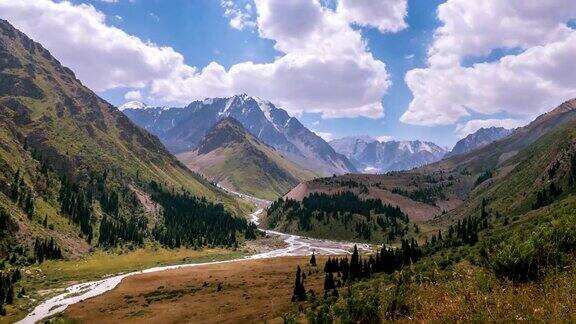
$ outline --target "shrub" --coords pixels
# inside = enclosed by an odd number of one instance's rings
[[[573,211],[552,220],[544,220],[538,225],[531,229],[520,230],[507,237],[502,237],[488,242],[481,252],[488,265],[498,276],[507,278],[513,281],[524,282],[539,278],[549,269],[555,267],[562,267],[567,255],[576,251],[576,226]]]

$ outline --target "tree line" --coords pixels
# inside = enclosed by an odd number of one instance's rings
[[[15,293],[15,289],[14,285],[21,279],[21,273],[19,269],[13,269],[9,270],[5,270],[0,272],[0,316],[6,315],[5,305],[10,305],[14,303]],[[24,293],[24,288],[18,293],[18,297],[22,297]]]
[[[346,257],[329,257],[325,263],[323,269],[325,275],[324,284],[324,295],[326,299],[329,295],[339,297],[338,289],[355,281],[370,278],[373,274],[380,273],[392,273],[419,260],[423,254],[421,249],[415,240],[403,239],[399,248],[393,248],[383,245],[379,251],[366,257],[361,256],[356,245],[355,245],[350,258]],[[298,265],[296,272],[296,276],[293,296],[291,301],[303,301],[307,299],[304,284],[305,276]],[[316,266],[316,258],[314,253],[310,260],[310,266]]]
[[[233,247],[238,245],[237,233],[242,233],[248,239],[255,238],[257,230],[255,225],[242,218],[235,217],[225,210],[223,205],[210,202],[204,197],[198,198],[185,191],[181,192],[169,192],[155,181],[151,181],[150,186],[152,193],[151,197],[157,203],[163,206],[163,222],[154,228],[153,235],[159,242],[169,247],[178,247],[182,246],[199,247],[208,245]]]
[[[304,231],[309,231],[313,229],[312,220],[315,219],[320,222],[327,221],[331,219],[337,220],[341,222],[346,226],[353,219],[353,215],[359,215],[364,216],[364,222],[356,222],[354,229],[360,238],[368,240],[371,238],[374,220],[383,230],[391,232],[393,237],[403,234],[402,230],[408,222],[408,217],[399,207],[388,204],[384,204],[380,199],[363,199],[349,191],[330,195],[323,193],[313,193],[306,197],[301,201],[281,198],[272,203],[268,209],[269,225],[274,228],[283,218],[289,221],[297,221],[300,229]]]
[[[23,211],[27,214],[30,219],[33,217],[35,208],[34,203],[34,195],[31,189],[25,184],[24,179],[19,169],[15,174],[11,186],[11,190],[10,197],[17,205],[21,207]]]
[[[62,259],[63,256],[60,248],[53,238],[46,238],[44,239],[36,238],[34,245],[34,255],[38,263],[42,263],[47,259]]]

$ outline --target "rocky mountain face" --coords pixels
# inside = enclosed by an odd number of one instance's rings
[[[382,173],[390,171],[397,171],[410,169],[438,161],[446,154],[446,150],[439,146],[430,142],[416,141],[393,141],[381,142],[369,137],[364,136],[362,137],[349,137],[331,141],[330,144],[337,152],[346,156],[357,169],[366,173]]]
[[[200,173],[212,181],[224,185],[228,188],[265,199],[274,199],[280,197],[302,181],[309,180],[316,177],[313,172],[306,170],[283,157],[277,150],[261,141],[248,132],[239,122],[232,118],[228,117],[220,120],[212,127],[200,141],[196,150],[179,154],[180,160],[191,169]]]
[[[213,98],[200,101],[195,101],[183,108],[150,108],[142,109],[137,107],[123,106],[122,110],[131,120],[159,137],[169,150],[175,153],[181,153],[195,150],[201,140],[210,128],[223,118],[232,117],[241,123],[245,129],[257,138],[276,149],[289,159],[305,168],[312,170],[321,175],[342,174],[355,171],[354,167],[345,156],[339,154],[327,143],[321,138],[301,124],[296,118],[289,116],[285,110],[278,108],[269,102],[243,94],[227,98]]]
[[[181,188],[195,195],[222,202],[230,209],[238,213],[242,211],[238,202],[181,164],[155,136],[138,127],[116,108],[99,97],[79,81],[71,70],[65,67],[44,48],[13,27],[6,20],[0,20],[0,213],[8,224],[9,234],[3,230],[0,236],[0,256],[5,257],[16,243],[32,247],[35,239],[53,238],[65,256],[76,256],[88,252],[91,244],[109,244],[101,238],[107,230],[99,226],[101,219],[106,218],[109,230],[126,225],[127,218],[138,222],[155,219],[145,202],[152,192],[150,183],[160,183],[173,188]],[[145,230],[133,230],[132,234],[146,236]]]
[[[488,128],[482,128],[472,134],[470,134],[456,143],[456,144],[452,150],[446,154],[446,157],[461,154],[467,153],[471,151],[484,146],[498,140],[503,138],[511,134],[513,130],[500,127],[492,127]]]

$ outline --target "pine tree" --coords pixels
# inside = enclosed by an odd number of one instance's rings
[[[361,267],[358,250],[356,245],[354,245],[354,248],[350,263],[350,275],[349,279],[352,280],[357,279],[360,277],[361,271]]]
[[[324,288],[324,290],[330,290],[335,288],[335,285],[333,275],[332,273],[325,273]]]
[[[12,284],[10,284],[7,291],[5,301],[6,304],[13,304],[14,298],[14,289]]]
[[[314,251],[313,253],[310,260],[310,265],[314,266],[315,268],[317,264],[316,263],[316,259]]]
[[[293,292],[292,301],[299,301],[300,292],[301,288],[301,269],[298,265],[297,267],[296,274]]]

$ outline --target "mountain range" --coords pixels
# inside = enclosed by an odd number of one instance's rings
[[[497,133],[509,135],[481,146],[467,153],[457,154],[412,170],[380,175],[356,175],[352,174],[329,178],[320,178],[301,183],[284,197],[300,200],[314,193],[333,193],[350,190],[366,198],[378,198],[384,202],[401,208],[414,221],[430,220],[436,218],[441,219],[446,222],[474,215],[482,202],[500,214],[513,215],[521,215],[539,206],[551,203],[560,192],[573,191],[576,175],[576,152],[574,148],[574,129],[576,122],[576,99],[572,99],[538,118],[526,126],[518,128],[512,132],[508,131],[496,130]],[[470,138],[482,138],[473,134]],[[479,134],[487,131],[480,129]],[[517,191],[510,188],[522,188]]]
[[[324,140],[299,122],[295,117],[290,117],[286,111],[265,100],[243,94],[227,98],[212,98],[201,101],[195,101],[183,108],[149,107],[143,104],[132,102],[120,108],[132,121],[159,137],[170,151],[177,154],[196,150],[202,139],[208,131],[212,127],[222,118],[231,117],[239,121],[247,131],[263,142],[273,147],[290,160],[304,168],[321,175],[343,174],[356,171],[355,167],[350,163],[346,157],[338,153]]]
[[[490,127],[488,128],[482,128],[475,132],[458,141],[450,152],[446,153],[446,157],[460,154],[464,154],[503,138],[511,134],[512,134],[513,130],[500,127]]]
[[[189,168],[230,189],[265,199],[275,199],[285,194],[300,182],[318,177],[313,172],[306,170],[285,158],[277,150],[261,141],[251,134],[237,121],[229,116],[218,121],[206,134],[199,143],[196,150],[179,154],[178,158]]]
[[[345,155],[356,168],[364,173],[384,173],[390,171],[394,171],[407,170],[440,160],[446,153],[445,149],[431,142],[418,141],[388,141],[382,142],[367,136],[362,136],[358,137],[349,137],[333,140],[329,143],[337,152]]]

